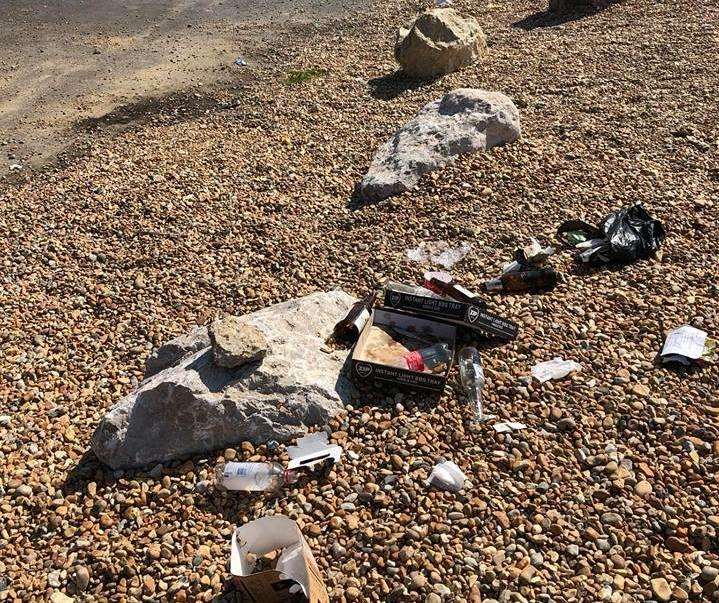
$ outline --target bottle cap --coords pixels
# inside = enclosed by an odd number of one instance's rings
[[[294,470],[288,469],[283,470],[283,480],[285,484],[290,484],[295,483],[298,479],[298,473]]]

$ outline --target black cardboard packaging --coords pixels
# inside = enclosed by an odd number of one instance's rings
[[[509,340],[516,338],[518,331],[518,324],[491,313],[478,305],[461,302],[437,296],[431,296],[431,292],[426,296],[393,290],[391,284],[384,290],[384,307],[425,316],[430,316],[474,330],[485,336]]]
[[[411,388],[420,388],[438,391],[443,391],[449,374],[451,363],[443,373],[439,374],[414,371],[382,364],[363,359],[363,355],[370,329],[375,324],[380,325],[395,326],[404,330],[429,333],[448,344],[454,357],[455,350],[456,327],[448,323],[436,321],[428,317],[422,317],[393,310],[388,308],[374,310],[370,319],[365,326],[353,349],[351,358],[353,379],[359,383],[370,381],[388,383]]]

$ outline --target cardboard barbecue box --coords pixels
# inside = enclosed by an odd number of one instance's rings
[[[448,344],[454,357],[455,350],[456,326],[429,318],[394,310],[390,308],[375,309],[363,329],[353,349],[351,359],[353,379],[358,383],[370,381],[389,383],[402,386],[440,391],[444,389],[452,363],[448,363],[442,373],[419,372],[393,366],[368,359],[366,346],[373,325],[397,328],[406,333],[416,334],[418,339],[427,338],[427,346],[439,342]]]
[[[258,519],[236,529],[232,536],[230,568],[235,588],[235,601],[246,603],[329,603],[329,598],[314,557],[296,522],[286,516],[276,515]],[[274,569],[255,572],[255,558],[266,555],[274,552],[278,553]]]
[[[519,330],[517,324],[487,311],[483,306],[453,300],[448,298],[437,296],[427,290],[427,296],[393,289],[393,284],[388,284],[384,293],[384,303],[385,307],[426,316],[432,316],[474,330],[485,336],[507,339],[515,339]],[[422,288],[416,288],[419,292]]]

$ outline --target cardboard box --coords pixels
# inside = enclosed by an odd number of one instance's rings
[[[230,568],[236,590],[236,598],[243,603],[298,603],[305,601],[312,603],[330,603],[327,591],[311,551],[295,521],[285,516],[276,515],[258,519],[236,529],[232,536]],[[249,559],[248,553],[258,557],[274,552],[280,551],[274,569],[254,573],[254,562]]]
[[[412,331],[428,333],[449,345],[454,356],[455,350],[456,327],[454,325],[384,308],[386,309],[375,309],[370,319],[365,326],[353,350],[351,359],[353,376],[357,382],[369,381],[391,383],[402,386],[440,391],[444,389],[451,366],[451,362],[443,373],[439,374],[413,371],[370,361],[365,358],[365,348],[371,327],[375,325],[395,326],[407,331]]]
[[[461,302],[435,295],[428,291],[428,296],[393,290],[391,284],[386,287],[384,294],[384,303],[385,307],[426,316],[433,316],[476,331],[486,336],[508,339],[516,338],[518,331],[518,324],[491,313],[479,305]]]

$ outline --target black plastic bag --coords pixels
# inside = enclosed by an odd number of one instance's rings
[[[584,238],[589,246],[577,255],[577,260],[583,263],[600,264],[613,262],[626,264],[652,256],[659,248],[665,237],[665,232],[661,222],[652,218],[640,203],[628,208],[609,213],[597,228],[580,220],[572,220],[562,223],[557,232],[558,238],[566,240],[568,235]]]

